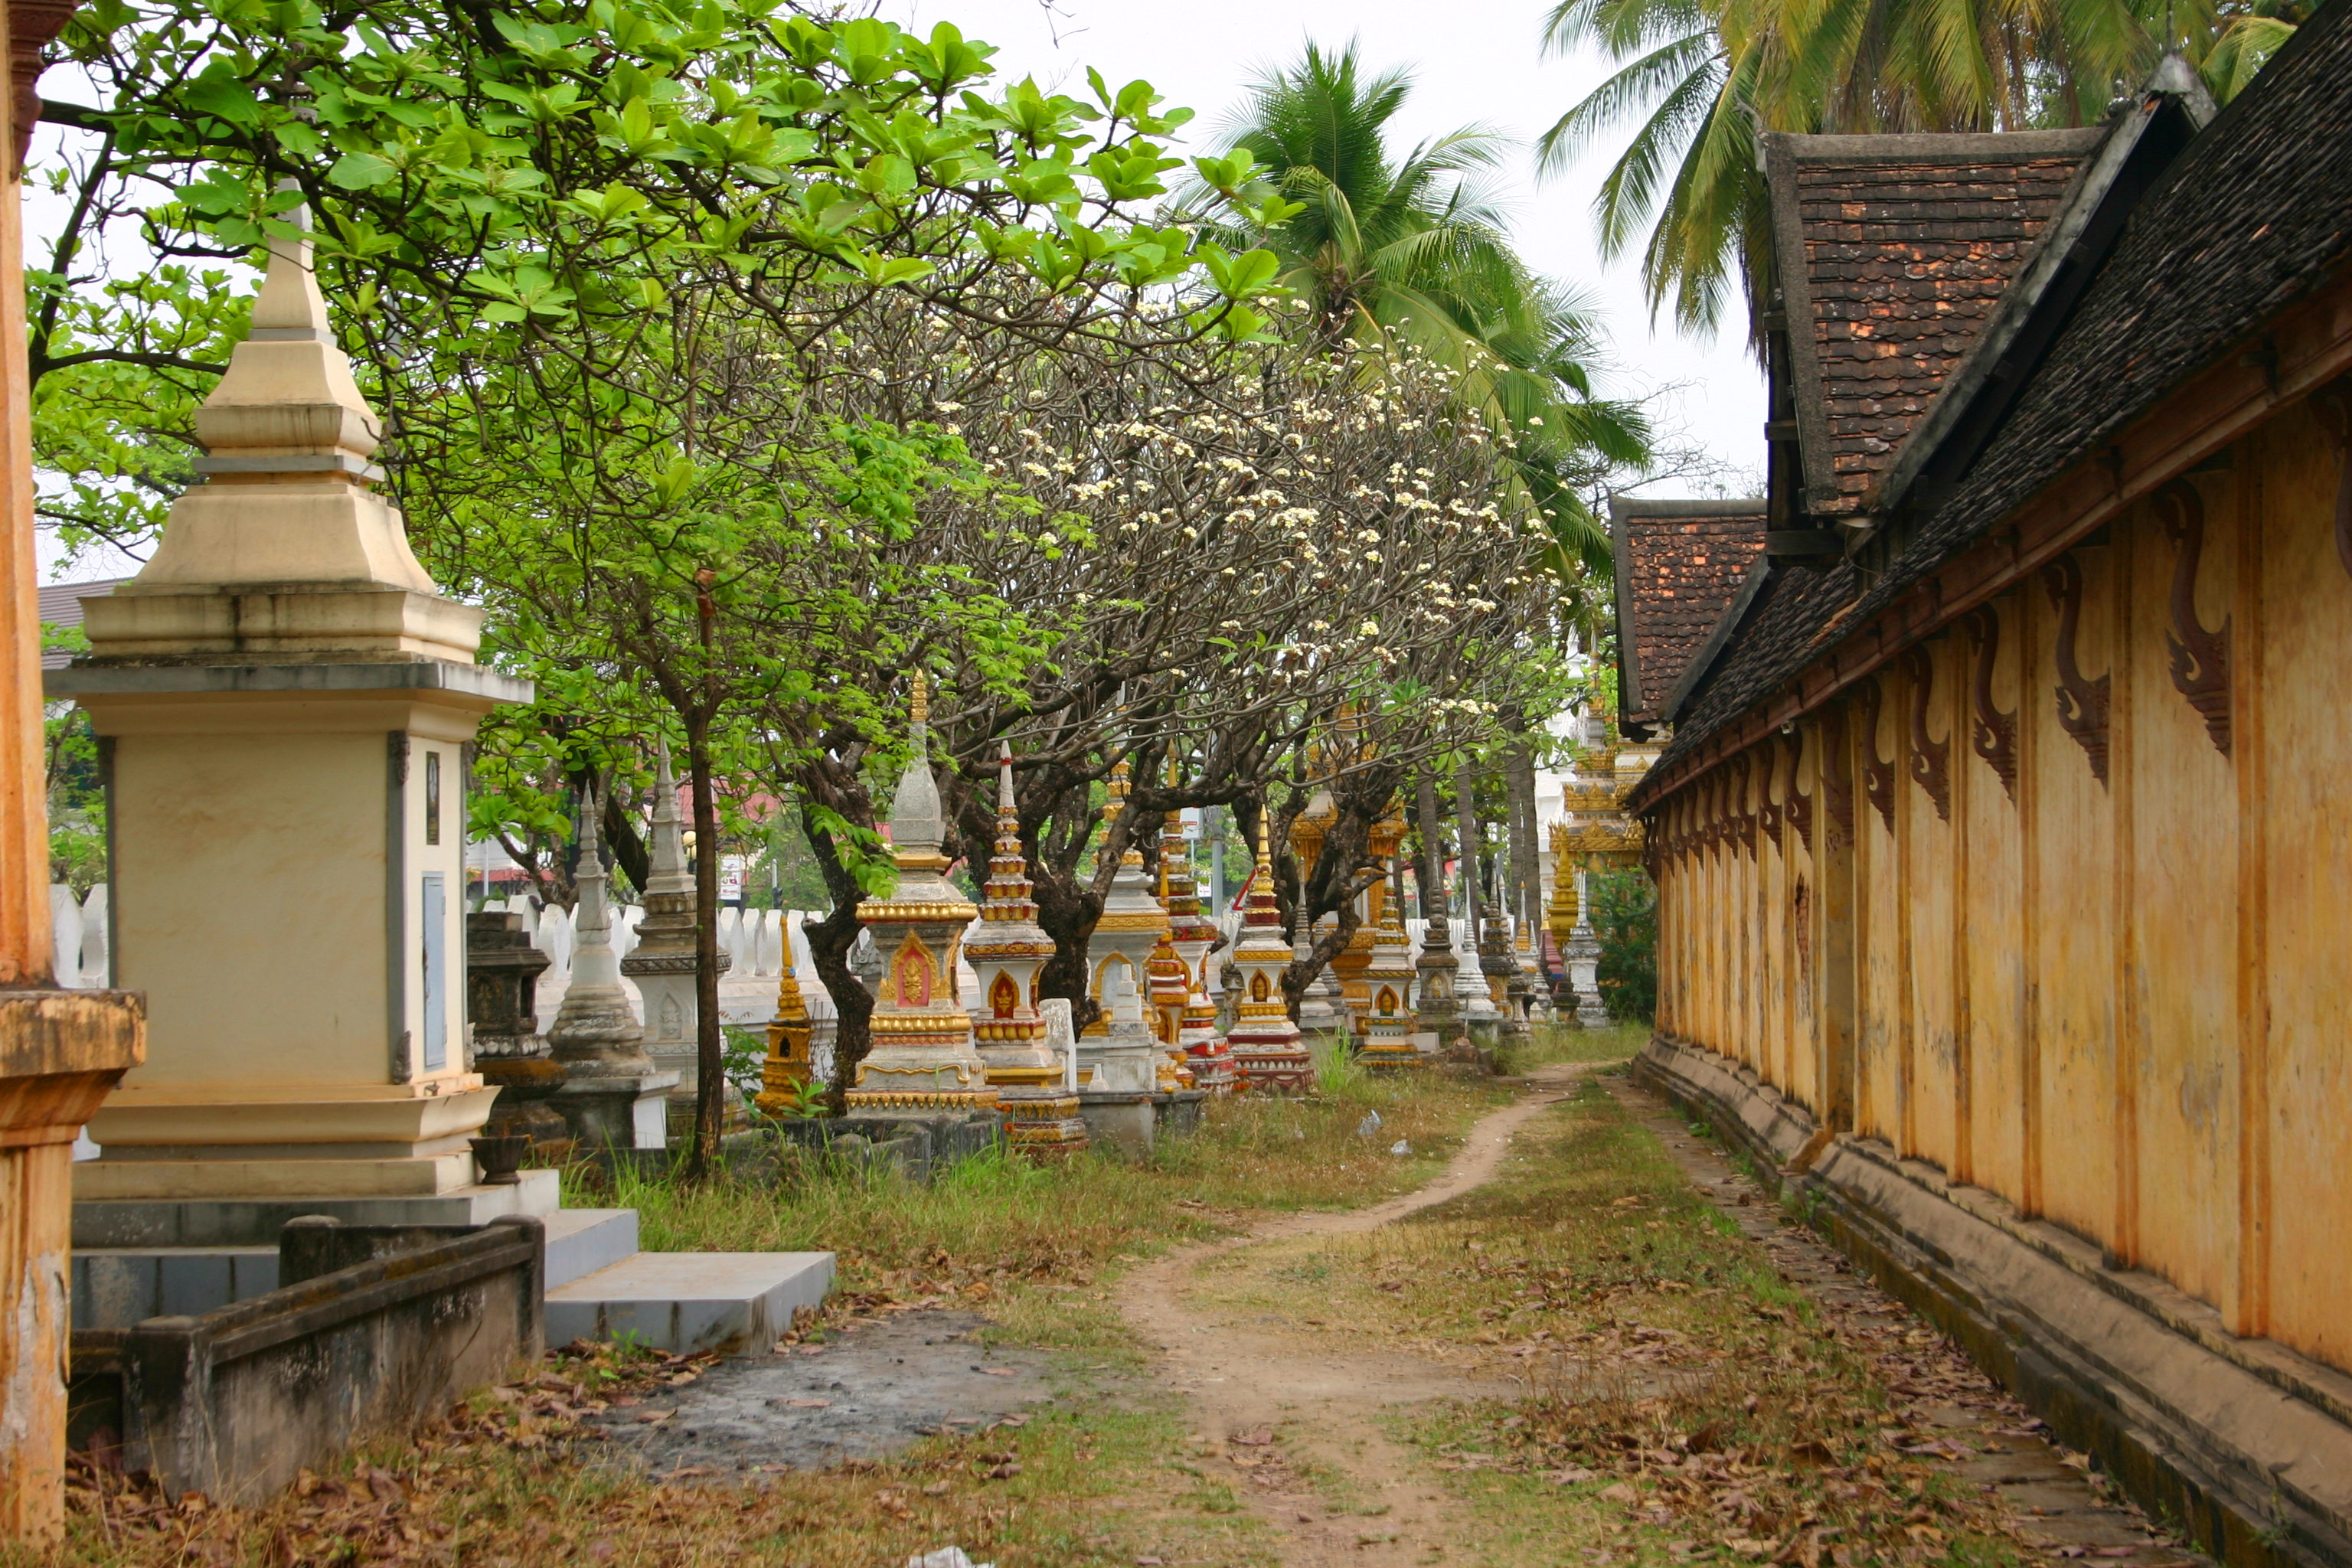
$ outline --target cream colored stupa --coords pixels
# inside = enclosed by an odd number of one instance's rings
[[[999,1099],[974,1045],[972,1020],[956,994],[957,941],[979,911],[944,876],[950,863],[940,852],[946,826],[928,757],[928,711],[925,679],[919,670],[914,676],[910,720],[912,752],[898,783],[889,823],[898,882],[890,898],[861,901],[857,911],[881,959],[870,1023],[871,1046],[845,1098],[851,1114],[928,1113],[946,1110],[992,1109]]]
[[[1080,1060],[1091,1071],[1087,1088],[1103,1093],[1150,1093],[1160,1088],[1166,1054],[1150,1026],[1148,964],[1169,924],[1167,913],[1155,897],[1144,871],[1140,850],[1131,843],[1120,858],[1087,943],[1089,986],[1101,1012],[1080,1036]],[[1103,816],[1105,837],[1124,808],[1129,788],[1129,768],[1123,759],[1110,771]]]
[[[105,1199],[149,1205],[121,1226],[174,1226],[201,1205],[208,1237],[226,1237],[247,1221],[269,1243],[288,1199],[424,1199],[469,1193],[467,1203],[368,1213],[472,1220],[553,1199],[551,1179],[480,1188],[467,1140],[485,1121],[493,1095],[466,1059],[464,879],[466,748],[491,707],[530,700],[531,687],[474,664],[482,611],[441,595],[411,551],[401,517],[376,490],[378,427],[331,331],[307,240],[274,242],[248,334],[196,416],[201,480],[176,500],[153,558],[133,581],[84,604],[90,654],[51,676],[50,695],[79,700],[110,747],[115,984],[147,995],[150,1049],[89,1124],[105,1156],[76,1167],[77,1223],[114,1236]]]
[[[1391,888],[1382,889],[1391,895],[1381,900],[1381,921],[1364,973],[1369,1002],[1365,1039],[1358,1058],[1369,1068],[1391,1068],[1419,1066],[1420,1058],[1412,1039],[1412,988],[1417,973],[1402,917],[1401,904]]]

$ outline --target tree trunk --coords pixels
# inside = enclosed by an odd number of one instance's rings
[[[1474,945],[1480,936],[1480,843],[1475,804],[1475,775],[1466,762],[1457,771],[1456,786],[1460,837],[1461,881],[1465,890],[1465,922]]]
[[[704,1179],[715,1168],[722,1131],[725,1092],[723,1025],[719,992],[717,912],[719,889],[719,846],[707,714],[687,715],[686,727],[692,816],[695,830],[697,1042],[698,1074],[693,1144],[681,1175],[689,1182]]]
[[[1419,912],[1423,920],[1441,921],[1447,915],[1443,868],[1444,859],[1443,832],[1438,811],[1435,773],[1432,768],[1418,769],[1416,809],[1421,851],[1419,866]]]
[[[1540,876],[1538,842],[1538,806],[1533,741],[1524,737],[1510,753],[1507,775],[1511,790],[1513,818],[1511,842],[1513,915],[1518,922],[1532,923],[1537,910]]]
[[[865,893],[843,862],[831,836],[815,819],[816,802],[803,795],[802,827],[834,903],[824,921],[803,925],[814,965],[834,1003],[836,1017],[833,1077],[827,1087],[828,1110],[833,1116],[846,1115],[845,1095],[856,1079],[856,1071],[870,1048],[870,1021],[874,1001],[848,967],[847,957],[861,930],[856,909]]]

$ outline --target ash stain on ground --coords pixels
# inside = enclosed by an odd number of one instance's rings
[[[1004,1422],[1018,1425],[1057,1396],[1047,1384],[1048,1352],[982,1346],[979,1338],[987,1320],[968,1311],[926,1310],[901,1313],[835,1334],[826,1344],[717,1363],[695,1384],[644,1397],[632,1407],[614,1406],[594,1418],[609,1437],[609,1458],[660,1475],[821,1469],[898,1454],[923,1437],[944,1432],[976,1432]]]

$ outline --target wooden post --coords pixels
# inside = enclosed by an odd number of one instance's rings
[[[20,163],[29,125],[22,123],[40,47],[62,25],[71,6],[8,1],[0,56],[11,61],[10,89],[0,96],[0,1542],[53,1540],[62,1525],[73,1139],[104,1094],[143,1054],[143,1016],[135,1000],[112,994],[58,991],[53,987],[47,882],[48,865],[27,378],[22,279]]]

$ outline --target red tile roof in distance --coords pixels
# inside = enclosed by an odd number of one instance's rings
[[[1661,707],[1729,605],[1765,548],[1765,504],[1761,500],[1655,500],[1620,499],[1611,506],[1616,561],[1622,720],[1641,725],[1655,722]]]
[[[1776,258],[1788,316],[1807,510],[1816,516],[1851,515],[1864,510],[1868,493],[1982,329],[2105,132],[2093,129],[1979,135],[1768,135],[1765,140]]]

